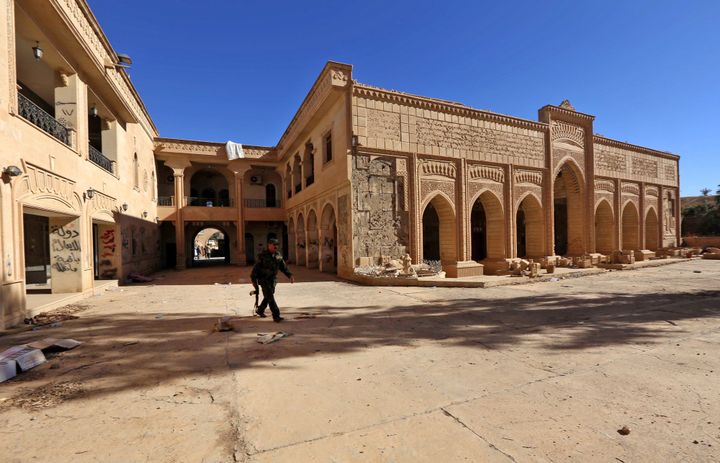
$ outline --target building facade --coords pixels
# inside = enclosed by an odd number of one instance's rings
[[[149,272],[159,268],[184,268],[218,263],[248,265],[271,237],[280,238],[282,250],[293,264],[351,277],[357,267],[410,255],[414,262],[437,261],[451,278],[494,273],[507,266],[508,259],[607,254],[617,250],[657,250],[679,244],[679,156],[595,135],[593,116],[576,111],[569,102],[540,108],[537,122],[475,109],[462,104],[382,89],[354,81],[351,66],[328,61],[275,147],[244,145],[244,156],[229,161],[226,144],[160,137],[121,64],[122,58],[110,46],[84,0],[50,0],[44,3],[1,0],[0,39],[0,198],[2,273],[0,284],[0,318],[6,327],[27,316],[26,293],[34,288],[58,293],[90,291],[98,278],[123,279],[132,271]]]
[[[118,279],[132,271],[148,272],[157,268],[159,235],[156,221],[155,180],[153,148],[157,132],[143,104],[86,3],[82,1],[52,0],[37,2],[2,0],[0,4],[0,168],[3,172],[0,184],[0,253],[2,257],[2,275],[0,279],[0,328],[15,325],[28,315],[26,292],[91,294],[98,279]]]

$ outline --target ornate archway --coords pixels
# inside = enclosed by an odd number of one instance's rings
[[[473,203],[470,216],[471,246],[471,259],[477,262],[488,259],[495,260],[505,258],[506,254],[505,234],[504,225],[504,216],[501,202],[496,195],[488,191],[485,191],[477,197]]]
[[[541,204],[537,197],[532,194],[527,194],[519,204],[516,215],[516,221],[517,257],[540,258],[545,256],[545,242],[544,238],[545,224],[543,212]]]
[[[307,225],[307,268],[317,268],[319,265],[319,240],[317,216],[314,210],[312,208],[308,214]]]
[[[652,251],[657,251],[659,244],[660,234],[658,217],[655,209],[651,207],[647,211],[645,219],[645,249]]]
[[[337,227],[335,213],[331,204],[326,204],[323,210],[321,218],[320,241],[320,270],[324,272],[335,273],[337,269]]]
[[[558,170],[553,183],[554,232],[555,254],[575,256],[585,254],[585,236],[584,227],[585,221],[583,195],[583,183],[581,171],[572,160],[566,160]]]
[[[422,221],[422,245],[423,253],[422,257],[423,261],[431,261],[438,260],[442,263],[455,263],[457,260],[457,245],[455,213],[451,202],[441,193],[437,193],[431,200],[427,202],[423,210]]]
[[[637,250],[640,248],[639,237],[639,217],[637,208],[633,202],[629,200],[623,208],[622,215],[622,239],[621,248],[624,250]]]
[[[596,252],[608,255],[615,249],[614,242],[614,216],[611,205],[609,204],[607,200],[601,200],[597,206],[595,212],[595,234]]]
[[[306,250],[307,243],[305,231],[305,222],[304,217],[301,212],[298,216],[296,227],[296,241],[295,245],[296,249],[296,264],[302,266],[306,265],[307,249]]]

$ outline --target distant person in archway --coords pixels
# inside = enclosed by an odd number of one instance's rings
[[[294,284],[294,278],[284,261],[282,254],[278,252],[279,241],[274,238],[268,239],[267,249],[260,253],[251,273],[251,280],[256,292],[259,285],[262,289],[263,295],[263,299],[261,303],[254,312],[260,317],[266,317],[265,310],[269,305],[273,318],[274,322],[280,322],[284,319],[280,315],[279,308],[274,297],[275,287],[277,283],[277,273],[280,269]]]

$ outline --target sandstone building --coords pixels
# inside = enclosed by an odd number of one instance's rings
[[[593,133],[593,116],[576,111],[569,102],[540,108],[537,122],[476,109],[457,103],[382,89],[354,81],[351,66],[328,61],[275,147],[243,145],[244,156],[230,161],[225,143],[161,138],[120,63],[122,58],[112,49],[84,0],[50,0],[46,2],[0,1],[0,169],[5,169],[0,187],[2,275],[0,286],[2,324],[10,326],[26,315],[26,292],[35,286],[59,293],[91,291],[99,279],[124,279],[130,272],[204,265],[215,262],[244,265],[252,262],[269,237],[278,237],[291,263],[351,277],[355,268],[386,257],[439,261],[450,278],[494,273],[516,257],[572,256],[677,246],[680,237],[678,156],[610,139]],[[36,59],[34,47],[43,49],[43,57]]]

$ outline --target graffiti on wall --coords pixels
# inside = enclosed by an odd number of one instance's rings
[[[52,268],[61,273],[70,272],[79,272],[80,250],[79,232],[75,228],[74,224],[69,224],[65,226],[51,226],[51,241],[50,245],[53,253],[53,259]]]
[[[102,243],[102,251],[101,258],[112,258],[115,254],[116,247],[115,240],[115,229],[106,229],[101,235],[100,239]]]

